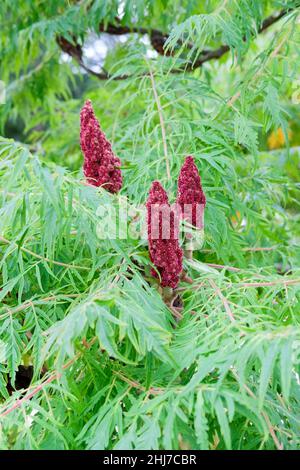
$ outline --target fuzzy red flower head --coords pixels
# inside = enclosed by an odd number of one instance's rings
[[[156,267],[160,274],[162,287],[167,287],[176,288],[178,284],[180,275],[182,271],[182,260],[183,254],[178,241],[178,219],[174,211],[171,209],[166,192],[159,182],[156,181],[152,183],[147,203],[147,216],[148,238],[150,257],[151,261]],[[157,273],[153,268],[151,273],[154,277],[158,277]]]
[[[180,207],[183,219],[184,218],[195,227],[202,228],[203,224],[203,213],[206,203],[206,199],[201,184],[200,176],[196,165],[192,156],[187,156],[180,172],[178,182],[177,203]]]
[[[87,100],[81,111],[80,118],[80,141],[81,147],[84,157],[84,163],[83,168],[85,176],[88,182],[95,186],[101,186],[112,193],[118,192],[122,186],[121,162],[119,158],[115,156],[112,150],[110,142],[106,138],[100,127],[99,123],[95,116],[92,105],[90,100]]]

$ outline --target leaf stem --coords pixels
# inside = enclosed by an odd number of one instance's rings
[[[0,237],[0,241],[7,244],[12,244],[16,247],[20,249],[22,251],[42,261],[48,262],[48,263],[56,265],[63,267],[81,270],[90,270],[90,268],[88,267],[81,266],[69,264],[49,259],[50,258],[44,257],[22,246],[19,246],[16,242],[12,242],[1,236]]]
[[[166,170],[168,179],[171,180],[171,176],[170,169],[168,154],[167,145],[166,131],[165,126],[162,110],[160,99],[158,94],[153,73],[149,62],[146,58],[149,68],[149,74],[151,82],[153,92],[156,103],[159,116],[163,145],[164,155],[166,163]]]

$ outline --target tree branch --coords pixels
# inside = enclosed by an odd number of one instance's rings
[[[156,29],[147,29],[143,27],[131,26],[124,26],[120,24],[120,20],[116,18],[116,24],[108,23],[107,25],[100,23],[99,28],[99,32],[104,32],[111,35],[120,35],[134,33],[142,35],[148,34],[153,48],[162,56],[172,55],[172,52],[164,50],[164,46],[168,38],[168,34]],[[81,45],[78,44],[74,37],[74,44],[62,36],[57,36],[57,42],[62,50],[76,60],[76,61],[85,71],[101,80],[105,80],[112,79],[112,76],[104,70],[98,73],[92,70],[85,65],[83,61],[83,53]],[[225,44],[214,50],[203,50],[197,60],[182,68],[173,69],[171,73],[180,73],[186,71],[192,71],[202,66],[204,63],[214,59],[219,59],[230,50],[229,46]],[[271,15],[263,21],[258,31],[258,34],[262,33],[296,8],[287,8]],[[131,77],[127,75],[113,77],[113,80],[122,80]],[[187,44],[187,48],[192,48],[194,44]],[[183,43],[179,40],[178,47]]]
[[[186,69],[191,71],[202,66],[202,64],[213,59],[218,59],[222,57],[226,53],[231,49],[228,45],[221,45],[218,49],[207,51],[201,54],[199,58]],[[271,26],[277,22],[290,12],[293,10],[291,9],[282,9],[279,13],[275,13],[266,18],[262,23],[261,27],[258,30],[258,34],[260,34],[266,30]]]
[[[101,80],[107,80],[111,78],[111,75],[104,71],[98,73],[94,71],[85,65],[83,61],[83,53],[81,45],[76,42],[74,37],[74,45],[68,40],[62,36],[57,36],[56,41],[62,51],[66,53],[71,57],[88,73],[96,77]],[[114,80],[121,80],[129,78],[126,74],[118,77],[114,77]]]
[[[121,25],[120,20],[116,17],[116,25],[111,23],[106,25],[102,22],[99,26],[99,31],[104,32],[111,35],[116,35],[116,36],[125,34],[136,33],[142,35],[149,35],[150,41],[153,48],[161,55],[171,55],[171,53],[164,51],[164,45],[168,38],[168,34],[166,34],[159,30],[155,29],[147,29],[143,27],[129,26],[131,27]]]

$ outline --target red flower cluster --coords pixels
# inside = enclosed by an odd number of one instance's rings
[[[84,163],[83,168],[85,176],[88,182],[95,186],[101,186],[112,193],[118,192],[122,186],[121,162],[119,158],[115,156],[112,150],[110,142],[106,139],[105,134],[101,131],[99,123],[96,118],[92,106],[91,101],[87,100],[81,111],[80,118],[81,123],[80,138],[81,148],[84,155]]]
[[[200,211],[203,210],[206,204],[206,199],[202,189],[200,176],[196,165],[192,156],[187,156],[179,174],[178,182],[177,203],[180,207],[184,218],[193,225],[200,228],[199,225],[202,221],[202,219]]]
[[[183,253],[178,242],[178,221],[174,212],[170,207],[167,194],[159,182],[156,181],[152,183],[147,203],[147,215],[148,235],[150,258],[152,262],[156,267],[160,274],[161,278],[161,287],[167,287],[176,288],[178,284],[180,275],[182,271],[182,261]],[[158,277],[157,272],[152,268],[152,275]]]
[[[158,181],[153,182],[149,194],[147,204],[148,222],[148,236],[150,259],[160,273],[162,287],[167,287],[176,288],[182,271],[182,261],[183,253],[178,242],[178,236],[179,226],[178,221],[179,215],[185,218],[190,223],[198,228],[202,228],[203,218],[203,210],[206,204],[206,199],[202,189],[200,176],[192,156],[188,156],[182,166],[178,180],[178,190],[175,210],[171,209],[166,192]],[[157,278],[157,272],[153,269],[151,273]]]

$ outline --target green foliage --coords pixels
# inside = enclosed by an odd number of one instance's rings
[[[20,449],[299,449],[300,402],[299,373],[300,317],[299,182],[299,106],[294,98],[299,72],[299,6],[297,1],[167,1],[38,1],[4,2],[0,6],[0,78],[6,85],[6,104],[0,104],[0,273],[0,449]],[[131,209],[129,225],[145,202],[151,182],[159,178],[175,202],[177,177],[185,155],[194,154],[207,198],[204,247],[183,263],[192,284],[181,281],[178,292],[183,308],[170,308],[163,301],[157,283],[149,277],[150,262],[145,240],[132,237],[116,240],[99,238],[99,228],[113,222],[98,209],[107,206],[114,208],[126,203]],[[86,98],[91,98],[97,116],[123,166],[124,187],[118,196],[84,184],[79,139],[79,111]],[[157,55],[139,34],[129,35],[128,41],[110,49],[103,66],[113,78],[101,81],[83,71],[76,61],[65,61],[56,40],[58,35],[83,46],[92,32],[99,34],[99,23],[110,24],[119,15],[123,26],[160,30],[169,35],[164,48],[170,55]],[[191,71],[204,50],[218,49],[224,43],[231,49],[218,59],[209,61]],[[33,377],[27,389],[18,390],[18,366],[33,367]],[[290,9],[287,15],[260,34],[264,18],[283,9]],[[279,127],[285,139],[284,148],[271,149],[269,140]]]

